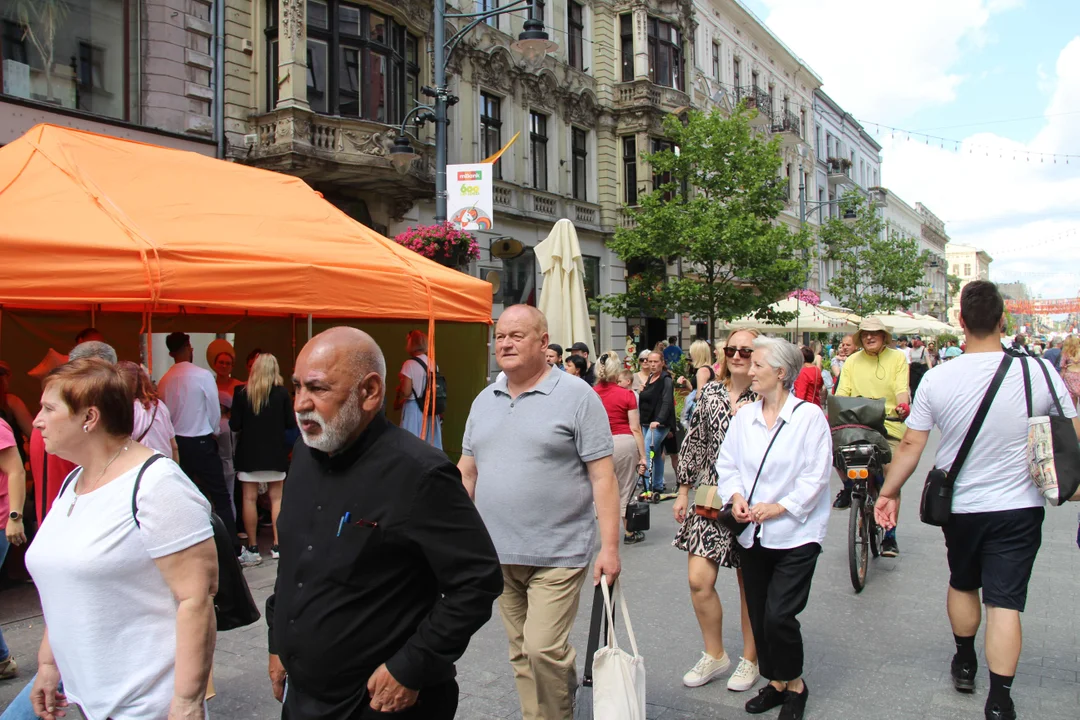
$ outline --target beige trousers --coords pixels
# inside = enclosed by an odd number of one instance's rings
[[[577,686],[575,649],[568,642],[577,612],[581,589],[589,568],[554,568],[513,565],[503,565],[504,590],[499,599],[499,606],[509,641],[509,654],[520,702],[523,720],[571,720],[573,715],[573,700]]]

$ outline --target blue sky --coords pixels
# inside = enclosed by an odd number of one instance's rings
[[[1074,297],[1080,288],[1080,159],[1066,166],[1026,161],[1026,150],[1080,154],[1080,0],[906,0],[902,3],[859,0],[743,0],[779,37],[823,78],[825,90],[857,118],[965,141],[960,151],[883,135],[883,183],[910,203],[923,202],[945,220],[952,240],[982,247],[994,257],[990,276],[997,281],[1022,280],[1042,297]],[[1003,159],[973,148],[975,144],[1000,149]]]

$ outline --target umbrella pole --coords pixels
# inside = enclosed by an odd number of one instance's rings
[[[309,313],[307,317],[307,330],[308,340],[311,340],[313,336],[313,319],[312,314]]]

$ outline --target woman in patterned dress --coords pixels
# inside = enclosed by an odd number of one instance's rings
[[[715,465],[730,422],[739,408],[758,399],[750,387],[749,367],[753,341],[759,334],[753,330],[739,330],[732,333],[723,346],[723,355],[716,381],[708,383],[702,389],[681,450],[681,461],[677,470],[679,493],[674,506],[675,519],[681,526],[673,542],[673,546],[688,552],[688,576],[692,601],[705,645],[701,659],[683,678],[684,685],[691,687],[701,686],[727,671],[732,666],[723,646],[723,610],[715,587],[719,567],[736,568],[739,583],[743,645],[743,655],[737,668],[728,681],[729,690],[742,691],[750,689],[758,678],[757,654],[748,615],[736,543],[731,533],[716,521],[696,514],[690,499],[690,492],[699,485],[717,485],[717,477]]]

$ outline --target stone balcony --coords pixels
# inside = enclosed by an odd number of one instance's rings
[[[417,200],[434,196],[434,146],[415,141],[413,145],[422,155],[405,175],[398,173],[389,159],[389,149],[400,129],[396,127],[356,118],[326,116],[296,108],[283,108],[251,118],[252,130],[256,137],[244,163],[300,177],[316,188],[323,183],[361,191],[376,191],[407,207]]]
[[[571,220],[579,230],[591,230],[597,232],[611,232],[603,226],[599,205],[497,180],[494,185],[494,208],[497,212],[513,214],[520,217],[554,224],[557,220],[565,218]]]
[[[641,79],[631,82],[620,83],[615,85],[615,111],[620,112],[639,110],[659,110],[665,112],[681,111],[687,109],[691,104],[690,96],[686,93],[677,89],[658,85],[648,80]]]

